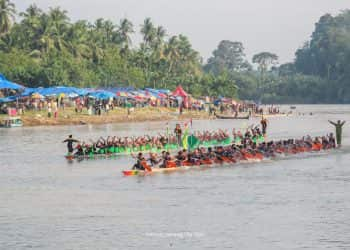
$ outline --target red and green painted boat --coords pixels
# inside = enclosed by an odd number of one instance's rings
[[[123,175],[126,176],[141,176],[159,173],[165,173],[185,171],[186,170],[198,168],[205,168],[219,166],[226,164],[231,164],[236,163],[236,160],[225,157],[222,157],[222,160],[214,159],[216,160],[205,160],[198,162],[195,164],[192,163],[187,161],[182,162],[182,166],[177,166],[175,162],[170,162],[167,166],[166,168],[152,168],[149,166],[144,162],[143,165],[145,168],[145,170],[126,170],[122,171]],[[249,162],[251,163],[256,162],[260,162],[264,159],[259,156],[257,157],[249,156],[251,155],[248,156],[240,159],[240,162]]]

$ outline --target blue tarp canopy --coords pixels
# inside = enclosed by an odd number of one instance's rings
[[[89,91],[85,89],[75,88],[77,87],[73,87],[57,86],[59,87],[39,88],[26,88],[22,94],[21,96],[23,97],[32,95],[33,93],[37,93],[43,96],[56,96],[62,94],[64,94],[72,97],[77,96],[82,96],[86,95]]]
[[[146,88],[145,91],[149,93],[147,94],[149,94],[158,98],[160,97],[164,97],[164,95],[167,95],[171,92],[168,90],[159,90],[150,88]]]
[[[118,92],[128,92],[133,91],[136,89],[133,87],[112,87],[110,88],[99,88],[99,90],[103,90],[111,92],[115,94]]]
[[[17,97],[15,96],[8,96],[10,97],[0,98],[0,103],[4,103],[15,102]]]
[[[111,92],[102,90],[97,90],[99,91],[93,91],[89,93],[88,92],[88,96],[93,98],[100,99],[105,99],[103,100],[107,99],[114,98],[117,96]]]
[[[0,89],[11,89],[15,90],[24,89],[24,87],[18,84],[11,82],[6,79],[4,75],[0,74]]]
[[[43,88],[25,88],[23,92],[21,93],[20,97],[27,97],[33,94],[34,93],[38,93],[39,90]]]

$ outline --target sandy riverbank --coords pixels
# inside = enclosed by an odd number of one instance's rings
[[[44,126],[67,125],[97,124],[122,123],[152,121],[180,120],[184,120],[192,118],[195,119],[211,119],[208,113],[203,111],[200,112],[196,111],[187,111],[180,115],[178,114],[176,109],[162,108],[148,108],[141,108],[135,109],[129,116],[126,109],[117,108],[107,114],[103,114],[100,116],[94,115],[90,115],[85,111],[76,114],[73,108],[69,108],[64,110],[60,110],[57,118],[51,117],[49,119],[46,111],[37,112],[29,111],[25,112],[25,114],[21,116],[24,126]],[[1,115],[0,119],[7,116]]]

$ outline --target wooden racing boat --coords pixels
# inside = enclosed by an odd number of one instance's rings
[[[170,162],[170,164],[168,164],[166,168],[151,168],[150,166],[146,166],[146,163],[142,163],[146,170],[126,170],[122,171],[123,175],[126,176],[143,176],[152,174],[163,173],[176,172],[183,171],[191,169],[200,168],[205,168],[230,164],[236,163],[235,159],[231,159],[223,156],[221,160],[216,159],[214,160],[205,160],[198,162],[194,164],[186,161],[182,162],[182,166],[177,166],[175,162]],[[245,157],[240,160],[240,162],[252,163],[257,162],[261,162],[263,159],[260,157],[249,156],[251,157]]]
[[[181,166],[177,166],[175,162],[170,162],[166,168],[152,168],[144,162],[143,163],[145,170],[126,170],[122,171],[124,176],[142,176],[159,173],[164,173],[182,171],[190,169],[199,168],[211,167],[218,166],[226,164],[232,164],[236,163],[236,159],[226,158],[228,157],[221,157],[221,159],[210,160],[206,160],[200,161],[195,164],[186,161],[182,162]],[[319,152],[326,149],[322,149],[322,143],[314,143],[311,148],[298,147],[300,148],[284,150],[278,148],[275,152],[278,154],[287,155],[293,155],[302,153],[313,152]],[[256,153],[242,152],[242,155],[240,159],[237,159],[240,163],[258,163],[271,158],[272,157],[264,157],[262,153]]]
[[[265,118],[270,118],[281,117],[285,117],[292,116],[292,114],[284,113],[268,114],[255,114],[257,113],[253,114],[253,117],[260,118],[264,117]]]
[[[216,118],[219,119],[248,119],[250,118],[249,113],[247,116],[243,116],[227,115],[219,115],[215,113]]]
[[[103,153],[92,153],[80,155],[78,154],[70,154],[63,156],[69,161],[78,160],[99,159],[117,157],[128,156],[132,154],[133,153],[140,153],[140,152],[144,154],[151,153],[161,153],[162,151],[175,152],[181,149],[182,148],[176,147],[165,147],[160,149],[154,148],[149,149],[151,150],[138,150],[132,151],[132,150],[116,153],[109,153],[111,152]],[[199,147],[204,147],[204,148],[220,146],[227,146],[232,144],[232,139],[233,138],[229,137],[224,140],[220,141],[213,140],[209,141],[204,141],[200,143]],[[109,151],[108,149],[105,151]]]

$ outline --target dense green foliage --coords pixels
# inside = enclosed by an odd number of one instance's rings
[[[239,89],[238,93],[241,99],[252,99],[266,103],[350,103],[350,11],[348,10],[334,17],[328,14],[321,17],[315,28],[310,41],[304,44],[304,46],[296,51],[294,62],[281,65],[277,68],[275,65],[278,59],[277,55],[267,52],[263,52],[253,56],[252,62],[257,65],[257,71],[253,71],[247,66],[244,58],[243,47],[242,43],[224,41],[219,45],[218,49],[214,51],[213,56],[208,62],[205,69],[216,74],[222,70],[227,70],[231,79],[235,82]]]
[[[106,19],[99,19],[92,23],[82,20],[71,22],[66,11],[52,7],[48,12],[44,12],[35,5],[30,5],[25,12],[19,14],[15,23],[16,7],[8,0],[0,0],[0,71],[10,79],[29,86],[73,85],[83,87],[112,86],[125,86],[165,88],[172,88],[181,83],[186,90],[197,96],[203,95],[236,97],[258,101],[280,103],[350,103],[350,11],[345,11],[334,17],[328,14],[321,17],[309,42],[295,52],[296,57],[294,62],[277,66],[278,56],[269,52],[263,52],[253,56],[251,64],[244,54],[244,45],[240,42],[223,40],[218,46],[205,64],[198,52],[194,50],[187,37],[182,35],[169,36],[164,27],[155,25],[150,18],[146,18],[140,27],[136,27],[128,19],[122,19],[116,24]],[[132,44],[132,35],[139,31],[143,38],[140,44]]]
[[[132,45],[131,36],[137,29],[128,19],[122,19],[117,25],[108,20],[99,19],[92,23],[82,20],[75,22],[70,22],[67,12],[58,8],[51,8],[48,12],[44,12],[35,5],[31,5],[24,13],[20,13],[20,21],[13,24],[14,6],[7,0],[0,0],[0,21],[0,37],[0,71],[10,79],[28,86],[72,85],[84,87],[97,86],[125,86],[167,88],[174,88],[178,84],[182,84],[184,88],[198,95],[223,95],[236,96],[236,88],[233,82],[226,78],[225,73],[215,75],[205,74],[202,69],[202,60],[198,52],[194,50],[187,37],[183,35],[172,36],[168,37],[165,29],[161,26],[155,26],[150,18],[146,18],[139,30],[144,40],[137,47]]]

